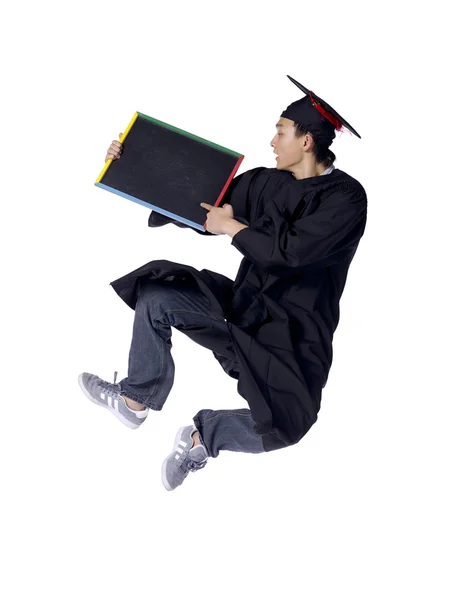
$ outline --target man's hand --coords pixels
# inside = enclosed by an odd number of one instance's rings
[[[105,158],[105,163],[109,159],[115,160],[120,158],[120,156],[122,152],[123,147],[119,140],[113,140],[110,146],[107,151],[107,154]],[[121,138],[123,134],[124,133],[120,133],[118,138]]]
[[[224,204],[223,207],[218,207],[205,203],[200,203],[200,206],[208,210],[206,228],[210,233],[221,234],[226,234],[230,224],[233,220],[234,215],[232,206],[228,204]]]

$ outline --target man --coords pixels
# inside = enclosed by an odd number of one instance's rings
[[[190,472],[201,469],[222,450],[255,453],[266,452],[296,444],[316,421],[332,360],[332,339],[339,320],[339,301],[345,285],[349,267],[365,229],[367,214],[366,192],[359,182],[334,166],[335,155],[328,148],[343,125],[359,137],[358,133],[323,100],[289,77],[307,96],[287,107],[276,124],[277,133],[270,143],[276,154],[276,168],[258,167],[235,177],[227,191],[223,207],[200,203],[207,212],[206,232],[195,231],[203,235],[229,235],[232,244],[244,256],[235,281],[217,273],[163,260],[153,261],[111,283],[116,292],[135,312],[127,378],[112,384],[85,372],[78,377],[81,388],[92,401],[109,409],[127,426],[135,428],[141,425],[151,410],[161,410],[173,384],[174,366],[171,354],[171,327],[175,327],[196,342],[211,350],[227,374],[238,380],[237,392],[248,401],[249,409],[219,410],[203,409],[196,414],[191,425],[181,427],[176,436],[173,451],[162,464],[162,479],[167,491],[178,487]],[[156,227],[172,222],[181,227],[187,226],[152,211],[148,226]],[[122,146],[114,140],[105,158],[119,158]]]

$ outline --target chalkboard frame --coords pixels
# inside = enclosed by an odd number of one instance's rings
[[[206,231],[206,222],[207,210],[199,206],[200,201],[218,206],[244,158],[243,154],[234,151],[174,126],[139,112],[135,112],[119,141],[124,146],[120,159],[108,159],[95,182],[96,186],[202,231]],[[151,160],[162,160],[162,167],[153,173],[153,180],[146,172],[152,163],[142,163],[143,147],[137,143],[137,131],[140,131],[141,143],[148,144],[149,139],[156,148],[148,148],[148,152],[153,152]],[[157,178],[156,192],[150,188]],[[156,154],[160,147],[166,156]],[[173,170],[169,161],[173,160]]]

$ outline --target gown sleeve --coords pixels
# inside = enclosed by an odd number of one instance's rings
[[[258,174],[265,170],[265,167],[256,167],[237,176],[233,179],[225,193],[220,205],[227,203],[233,207],[234,214],[234,218],[245,225],[249,225],[250,205],[250,192]],[[191,229],[201,235],[217,236],[209,231],[201,231],[191,226],[161,214],[153,210],[150,214],[148,222],[148,227],[159,227],[169,223],[172,223],[179,227]]]
[[[299,272],[302,268],[310,266],[318,268],[338,263],[346,259],[356,247],[365,229],[367,210],[367,198],[363,188],[347,188],[332,193],[322,201],[318,209],[310,215],[289,223],[282,214],[275,202],[268,203],[264,214],[246,228],[234,235],[231,242],[247,259],[276,276],[287,277]]]

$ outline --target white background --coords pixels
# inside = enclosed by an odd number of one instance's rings
[[[437,2],[228,2],[201,2],[21,2],[2,10],[1,175],[1,467],[0,596],[6,600],[29,599],[259,598],[351,599],[448,598],[448,518],[447,267],[447,116],[445,23]],[[350,271],[341,302],[341,320],[334,339],[334,360],[317,422],[298,445],[259,456],[223,452],[171,494],[160,483],[160,465],[172,448],[175,432],[201,408],[239,408],[247,405],[211,353],[173,330],[176,381],[162,413],[151,413],[139,431],[128,430],[109,413],[91,404],[78,388],[77,375],[86,370],[111,381],[114,370],[125,377],[134,315],[108,284],[152,259],[167,259],[236,276],[241,257],[226,235],[209,238],[172,225],[152,230],[147,227],[149,210],[94,186],[108,148],[137,110],[245,154],[239,173],[260,165],[275,166],[270,142],[280,113],[302,95],[286,77],[287,73],[328,101],[363,137],[338,134],[332,146],[339,167],[360,181],[368,193],[368,224]]]

